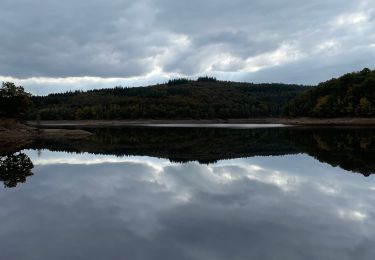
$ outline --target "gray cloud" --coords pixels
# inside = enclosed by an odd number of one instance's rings
[[[349,1],[333,0],[299,1],[295,0],[263,1],[233,0],[177,1],[169,0],[111,1],[97,0],[91,1],[1,0],[0,21],[0,75],[16,81],[27,80],[33,77],[52,78],[77,77],[73,84],[71,80],[57,89],[44,82],[26,81],[33,92],[42,93],[81,86],[88,88],[97,87],[94,83],[86,85],[82,82],[84,76],[113,79],[120,84],[124,82],[134,85],[153,83],[155,78],[163,79],[176,76],[194,76],[205,74],[217,75],[221,79],[304,83],[313,84],[348,71],[374,66],[375,40],[374,7],[371,0]]]

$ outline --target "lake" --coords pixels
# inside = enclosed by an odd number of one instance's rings
[[[375,175],[375,133],[373,128],[363,128],[247,127],[135,127],[89,128],[95,134],[91,139],[66,142],[40,141],[32,143],[19,152],[0,156],[0,180],[3,186],[0,190],[0,249],[3,260],[36,259],[212,259],[373,259],[375,254]]]

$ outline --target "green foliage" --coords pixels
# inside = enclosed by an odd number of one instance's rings
[[[13,83],[9,82],[3,82],[0,91],[0,116],[11,117],[18,117],[23,115],[30,107],[32,103],[31,98],[31,94],[25,92],[23,86],[17,86]]]
[[[260,84],[225,82],[210,78],[203,78],[199,81],[180,79],[173,80],[167,83],[148,87],[130,88],[115,87],[111,89],[93,90],[85,92],[69,92],[61,94],[53,94],[46,96],[33,97],[34,106],[29,113],[29,119],[35,119],[39,116],[41,120],[50,120],[99,119],[190,119],[243,118],[273,116],[277,117],[281,115],[284,104],[296,97],[297,94],[309,88],[296,85],[274,84]]]
[[[287,105],[285,109],[285,115],[290,116],[326,117],[356,117],[354,116],[368,117],[375,116],[375,71],[366,68],[361,71],[347,74],[337,79],[333,79],[323,83],[321,83],[316,87],[308,90],[302,93],[294,100]]]

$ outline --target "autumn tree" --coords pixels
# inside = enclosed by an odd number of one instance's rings
[[[301,116],[324,117],[352,117],[354,116],[375,117],[375,70],[371,70],[366,68],[361,71],[346,74],[341,77],[321,83],[317,86],[307,90],[299,95],[293,100],[286,105],[284,115],[289,116]]]

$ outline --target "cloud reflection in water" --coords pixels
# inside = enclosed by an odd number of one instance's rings
[[[0,216],[2,223],[0,230],[1,248],[3,259],[120,259],[281,259],[371,259],[374,254],[375,226],[373,222],[375,199],[372,189],[375,185],[373,178],[366,178],[319,162],[305,155],[292,155],[273,157],[258,157],[219,161],[215,164],[204,165],[197,163],[172,163],[167,160],[148,157],[124,157],[61,153],[45,151],[38,157],[37,151],[26,151],[35,165],[34,176],[20,187],[10,190],[0,190],[0,198],[3,204]]]

